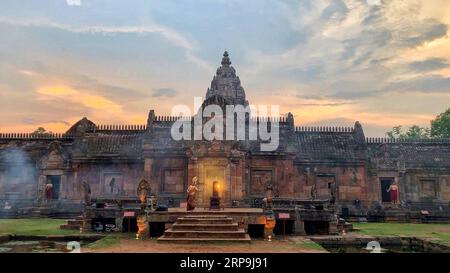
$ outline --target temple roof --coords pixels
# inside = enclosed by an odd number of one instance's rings
[[[221,62],[221,66],[217,69],[216,74],[213,78],[210,88],[208,88],[205,101],[214,96],[220,96],[224,98],[227,102],[227,104],[239,105],[248,105],[245,96],[245,92],[242,86],[239,78],[236,74],[236,70],[231,65],[231,61],[229,55],[227,51],[225,51]]]
[[[95,129],[96,125],[91,121],[85,117],[84,117],[69,128],[69,130],[65,133],[68,135],[74,135],[78,133],[83,133],[87,132],[92,131]]]
[[[87,137],[87,145],[86,156],[110,155],[111,154],[127,156],[139,156],[141,152],[141,141],[140,134],[136,133],[136,134],[119,135],[111,134],[99,134],[92,136]]]
[[[360,152],[357,137],[354,132],[297,132],[298,149],[297,154],[298,160],[316,161],[320,161],[324,162],[328,161],[345,162],[359,161],[364,159],[364,154]]]
[[[402,142],[386,143],[368,143],[368,152],[369,158],[372,158],[374,162],[379,168],[384,169],[413,168],[427,168],[431,169],[436,168],[450,168],[450,142],[447,140],[428,141],[424,140],[407,140]]]

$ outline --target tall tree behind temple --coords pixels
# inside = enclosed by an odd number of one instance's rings
[[[391,138],[410,139],[417,139],[440,138],[450,138],[450,108],[445,111],[445,112],[438,115],[435,119],[431,121],[431,128],[426,128],[415,125],[408,128],[407,131],[403,131],[402,125],[395,126],[392,130],[387,132],[387,136]]]
[[[50,131],[46,131],[46,129],[42,127],[38,127],[38,128],[30,134],[35,135],[50,135],[53,133]]]
[[[435,120],[431,121],[431,137],[438,138],[450,138],[450,108],[449,108],[444,112],[437,116]]]
[[[390,138],[411,139],[426,139],[430,137],[430,129],[428,128],[424,128],[417,125],[414,125],[409,128],[406,132],[404,132],[401,125],[397,126],[394,126],[392,130],[386,133]]]

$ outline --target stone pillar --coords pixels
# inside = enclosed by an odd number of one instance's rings
[[[203,180],[200,176],[199,173],[199,169],[198,162],[196,157],[189,157],[188,159],[187,174],[187,178],[185,191],[186,191],[193,178],[193,177],[197,176],[198,180],[198,186],[201,192],[204,189],[203,188]],[[197,194],[197,205],[203,204],[202,203],[202,195],[199,191]]]
[[[44,175],[39,175],[37,190],[37,199],[39,203],[39,204],[45,201],[45,190],[46,176]]]
[[[146,158],[144,164],[144,178],[148,181],[149,181],[152,193],[158,194],[160,192],[159,185],[159,184],[156,178],[155,177],[154,178],[152,173],[153,163],[154,158]]]
[[[243,187],[245,179],[245,176],[244,161],[243,157],[235,157],[231,159],[231,201],[234,200],[241,200],[243,196]]]
[[[300,212],[299,211],[297,207],[295,207],[295,216],[294,229],[294,233],[300,235],[306,235],[304,224],[304,222],[301,218]]]
[[[68,178],[66,174],[62,174],[64,175],[61,175],[59,197],[59,199],[67,199],[68,197]]]
[[[246,181],[246,177],[245,160],[240,160],[239,164],[236,167],[236,188],[235,195],[236,193],[235,199],[240,200],[242,200],[244,196],[245,186]]]
[[[337,226],[337,222],[335,221],[330,221],[329,224],[329,234],[332,235],[337,235],[339,234]]]
[[[236,193],[237,183],[237,171],[236,164],[232,161],[230,164],[230,197],[231,201],[237,199]]]
[[[228,207],[231,206],[232,180],[232,176],[234,176],[234,172],[231,170],[233,169],[232,166],[234,164],[227,164],[227,166],[225,168],[225,179],[224,184],[225,182],[223,193],[223,200],[221,200],[221,205],[224,206]]]
[[[304,227],[304,221],[300,220],[299,217],[297,217],[294,223],[294,233],[298,235],[306,235],[306,233]]]

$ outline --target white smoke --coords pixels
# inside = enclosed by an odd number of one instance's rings
[[[36,169],[34,164],[30,160],[29,156],[21,148],[8,148],[0,151],[0,199],[4,199],[9,202],[14,202],[18,199],[24,199],[32,197],[34,195],[36,187]]]

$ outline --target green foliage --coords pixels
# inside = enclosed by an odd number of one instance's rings
[[[45,131],[47,130],[43,127],[38,127],[38,128],[30,134],[35,135],[41,135],[39,136],[46,135],[50,135],[53,133],[50,131]]]
[[[65,235],[74,234],[80,231],[66,230],[60,229],[60,225],[66,223],[66,220],[56,219],[50,219],[44,218],[46,219],[0,219],[0,234],[5,234],[28,235]]]
[[[118,244],[123,237],[124,236],[119,236],[109,235],[99,240],[89,244],[87,247],[93,249],[98,249],[110,247],[115,245]]]
[[[358,233],[366,235],[391,236],[414,236],[424,238],[428,238],[434,241],[444,242],[442,243],[450,244],[450,224],[423,224],[401,223],[353,223],[354,227],[358,229]]]
[[[300,242],[299,246],[304,249],[319,250],[323,250],[321,251],[325,250],[321,245],[312,241],[309,241],[301,243]]]
[[[431,121],[431,136],[435,138],[450,138],[450,108],[449,108],[444,112],[437,116],[435,120]]]
[[[392,138],[407,139],[426,139],[430,138],[430,129],[428,128],[424,128],[417,125],[412,126],[406,131],[403,130],[401,125],[397,126],[395,126],[391,131],[387,132],[388,137]]]
[[[408,139],[417,139],[440,138],[450,138],[450,108],[444,112],[438,115],[435,119],[431,121],[431,128],[426,128],[416,125],[410,126],[405,132],[401,125],[395,126],[392,130],[387,132],[387,136],[391,138]]]

